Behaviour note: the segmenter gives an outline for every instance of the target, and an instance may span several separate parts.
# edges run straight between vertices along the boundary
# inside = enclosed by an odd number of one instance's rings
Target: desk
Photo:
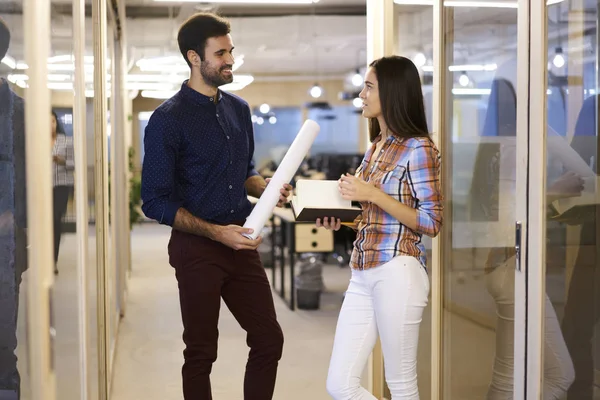
[[[328,252],[332,252],[334,247],[333,236],[333,232],[323,228],[319,228],[313,223],[296,222],[292,210],[288,208],[276,208],[271,218],[272,236],[271,241],[272,277],[272,285],[274,290],[284,301],[293,312],[295,308],[295,255],[299,253]],[[288,258],[290,267],[289,282],[290,292],[289,301],[286,297],[286,276],[285,272],[286,266],[286,262]],[[275,248],[280,245],[280,253],[277,260]],[[279,270],[279,288],[277,288],[277,270]],[[287,248],[289,257],[286,257],[286,249]],[[279,234],[280,239],[278,244],[277,235]],[[278,219],[279,224],[275,223]]]

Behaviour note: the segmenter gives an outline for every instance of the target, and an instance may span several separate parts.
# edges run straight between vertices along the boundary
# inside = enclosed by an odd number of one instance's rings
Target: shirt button
[[[214,97],[213,99],[211,96],[210,101],[214,101]]]
[[[230,138],[228,135],[227,137],[228,141]]]
[[[232,161],[230,161],[230,166],[232,163]]]
[[[234,210],[231,210],[230,213],[233,214],[234,212]]]
[[[229,185],[229,189],[232,189],[232,185]]]
[[[219,117],[219,114],[217,112],[216,116]]]

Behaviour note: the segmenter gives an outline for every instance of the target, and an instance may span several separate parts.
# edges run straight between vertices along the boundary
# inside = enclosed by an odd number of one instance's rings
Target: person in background
[[[73,138],[66,135],[62,126],[55,112],[51,111],[51,117],[53,184],[53,209],[54,243],[54,262],[55,264],[54,273],[58,275],[58,259],[63,226],[62,221],[66,212],[69,199],[73,192],[74,184],[74,177],[73,172],[75,167],[74,160]]]
[[[1,77],[0,82],[0,399],[20,399],[20,376],[17,366],[16,350],[17,346],[17,337],[16,333],[19,302],[19,292],[22,274],[27,269],[26,204],[25,140],[24,100],[14,93],[5,79]],[[0,59],[5,57],[9,47],[11,35],[6,23],[0,19]]]
[[[393,399],[419,399],[417,380],[417,352],[420,321],[428,301],[429,281],[426,269],[426,252],[421,240],[423,235],[436,236],[441,229],[443,208],[440,184],[440,154],[429,135],[419,74],[413,62],[403,57],[393,56],[380,58],[370,64],[361,93],[363,116],[369,119],[369,132],[372,143],[355,175],[345,174],[340,178],[339,191],[344,199],[360,202],[363,211],[354,224],[357,234],[350,263],[352,275],[338,320],[327,380],[327,391],[336,400],[370,400],[376,398],[360,385],[361,376],[379,335],[381,342],[385,367],[386,381]],[[317,221],[317,226],[338,230],[341,225],[340,219],[325,218]]]
[[[142,174],[142,208],[146,216],[172,228],[171,238],[168,247],[169,258],[178,282],[184,333],[183,395],[186,400],[212,400],[210,373],[217,354],[219,313],[222,299],[245,331],[250,351],[246,366],[243,399],[248,400],[269,400],[273,396],[277,370],[283,347],[283,334],[277,319],[270,286],[257,250],[262,238],[253,239],[246,237],[253,230],[242,227],[252,208],[248,195],[260,198],[268,183],[256,172],[253,159],[254,139],[250,108],[247,102],[235,95],[223,91],[218,88],[233,81],[234,47],[228,21],[211,13],[198,13],[184,22],[178,33],[178,42],[181,52],[191,71],[190,79],[183,82],[181,90],[154,111],[146,128],[144,142],[145,153]],[[280,190],[279,207],[287,200],[292,186],[286,183]]]

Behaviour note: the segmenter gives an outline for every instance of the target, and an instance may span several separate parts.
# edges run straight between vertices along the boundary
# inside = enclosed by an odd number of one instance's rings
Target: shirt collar
[[[181,93],[189,99],[197,103],[202,105],[212,103],[214,103],[214,97],[210,97],[203,94],[195,90],[188,86],[189,79],[186,79],[182,84],[181,89]],[[217,92],[217,101],[221,101],[222,97],[222,93],[219,89]]]

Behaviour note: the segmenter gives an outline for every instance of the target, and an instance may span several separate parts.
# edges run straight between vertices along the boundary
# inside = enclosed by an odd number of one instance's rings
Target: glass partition
[[[396,4],[394,8],[396,13],[395,26],[397,54],[411,59],[418,68],[420,73],[428,127],[430,132],[433,132],[432,118],[433,80],[433,5],[406,5]],[[418,378],[419,394],[422,399],[431,398],[431,339],[432,335],[431,324],[431,292],[429,302],[424,312],[419,334],[418,367]],[[432,265],[431,238],[423,235],[423,239],[427,252],[427,271],[433,271]],[[389,390],[386,385],[384,393],[390,398]],[[428,277],[431,279],[431,272]]]
[[[519,90],[517,84],[517,43],[518,9],[502,7],[498,2],[483,2],[471,7],[443,7],[446,20],[443,35],[446,41],[441,45],[447,62],[440,74],[444,74],[443,109],[443,148],[445,191],[444,231],[441,238],[444,250],[440,272],[443,276],[443,372],[441,393],[444,399],[513,399],[515,357],[515,331],[526,329],[515,321],[515,304],[526,300],[515,295],[515,232],[518,165],[517,160],[517,103]]]
[[[40,38],[49,36],[49,1],[17,0],[0,12],[0,155],[0,399],[55,399],[53,383],[56,367],[54,356],[56,349],[56,322],[52,312],[52,303],[55,298],[52,275],[53,254],[52,233],[52,202],[51,159],[50,100],[45,67],[49,47]]]
[[[27,263],[27,234],[26,161],[25,99],[28,93],[28,80],[25,48],[24,15],[1,13],[0,18],[0,40],[3,46],[0,67],[0,117],[3,125],[0,131],[0,321],[0,398],[17,399],[19,392],[22,399],[32,399],[31,385],[30,362],[29,356],[31,348],[27,333],[29,324],[27,310],[30,276]],[[22,7],[22,2],[18,1],[18,6]]]
[[[599,152],[598,129],[598,2],[586,0],[568,0],[547,6],[546,10],[548,59],[547,97],[546,188],[547,213],[546,226],[546,278],[545,335],[543,367],[543,398],[558,398],[566,393],[569,400],[590,400],[600,398],[600,331],[598,325],[600,318],[600,272],[598,254],[600,238],[598,170],[597,165]]]

